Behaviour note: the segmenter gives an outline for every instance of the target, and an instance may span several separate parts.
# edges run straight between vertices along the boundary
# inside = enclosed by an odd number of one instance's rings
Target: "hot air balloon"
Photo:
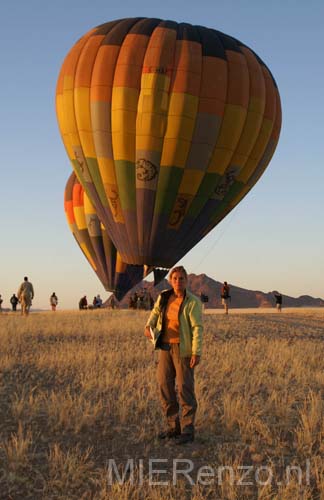
[[[68,223],[71,231],[83,253],[104,287],[108,291],[112,291],[118,300],[122,299],[126,293],[143,279],[143,266],[128,265],[123,262],[111,241],[104,227],[100,222],[92,204],[77,179],[74,173],[72,173],[66,185],[64,197],[64,207]]]
[[[73,167],[124,262],[170,268],[219,223],[245,196],[264,172],[276,148],[281,126],[281,105],[276,83],[268,68],[253,50],[234,38],[214,29],[157,19],[133,18],[109,22],[91,30],[79,40],[69,52],[62,66],[57,85],[56,100],[57,117],[62,138]]]

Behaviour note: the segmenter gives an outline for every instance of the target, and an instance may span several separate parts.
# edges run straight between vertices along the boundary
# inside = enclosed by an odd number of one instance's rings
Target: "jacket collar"
[[[166,305],[169,299],[173,293],[173,289],[171,288],[172,289],[168,289],[161,292],[161,303],[162,307]],[[188,292],[190,296],[190,294],[185,288],[184,297],[183,295],[182,305],[184,302],[188,297]]]

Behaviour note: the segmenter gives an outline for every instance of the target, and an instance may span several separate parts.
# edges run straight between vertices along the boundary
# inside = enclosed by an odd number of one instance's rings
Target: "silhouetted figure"
[[[203,305],[203,310],[205,310],[206,306],[207,302],[208,304],[209,298],[209,297],[203,293],[201,293],[200,296],[201,301]]]
[[[10,302],[12,307],[12,311],[16,311],[17,309],[17,305],[19,301],[16,295],[14,293],[10,299]]]
[[[145,309],[144,295],[143,290],[141,293],[140,291],[137,297],[137,308],[138,310],[142,310]]]
[[[274,295],[276,303],[276,307],[278,312],[281,312],[282,308],[282,296],[279,292],[275,292]]]
[[[2,296],[0,293],[0,312],[2,312],[2,305],[3,301]]]
[[[56,309],[58,302],[58,298],[55,293],[54,291],[50,297],[50,303],[52,310],[52,311],[56,311]]]
[[[18,299],[21,304],[21,314],[24,315],[28,315],[34,296],[34,291],[32,283],[28,281],[28,277],[26,276],[25,275],[23,283],[21,284],[17,293]]]
[[[227,282],[225,280],[224,282],[221,289],[221,296],[223,307],[224,305],[225,314],[228,314],[229,304],[229,303],[231,299],[230,292],[230,288]]]
[[[82,310],[87,309],[88,305],[87,298],[88,297],[84,296],[80,299],[79,304],[79,309]]]
[[[138,296],[136,292],[134,292],[134,294],[130,296],[129,301],[129,308],[132,309],[137,309]]]
[[[102,304],[102,300],[99,294],[98,295],[94,297],[93,302],[93,307],[96,308],[101,308]]]

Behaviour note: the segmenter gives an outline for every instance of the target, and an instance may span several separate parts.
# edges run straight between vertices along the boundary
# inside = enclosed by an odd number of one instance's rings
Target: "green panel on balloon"
[[[136,210],[136,199],[135,176],[135,167],[134,163],[122,160],[115,161],[116,176],[118,185],[119,193],[122,209],[127,211],[130,210]]]
[[[176,167],[161,167],[159,174],[158,185],[157,190],[155,206],[155,213],[160,214],[168,214],[171,212],[173,204],[179,188],[183,174],[183,169]]]
[[[188,210],[187,215],[189,217],[196,217],[201,211],[213,192],[217,184],[221,177],[219,174],[206,173],[199,188],[195,197]]]

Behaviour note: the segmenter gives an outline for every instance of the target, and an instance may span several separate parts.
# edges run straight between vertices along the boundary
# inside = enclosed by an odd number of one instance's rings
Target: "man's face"
[[[187,280],[183,272],[179,271],[181,272],[175,271],[172,275],[170,279],[170,283],[175,292],[184,292],[185,289],[187,284]]]

